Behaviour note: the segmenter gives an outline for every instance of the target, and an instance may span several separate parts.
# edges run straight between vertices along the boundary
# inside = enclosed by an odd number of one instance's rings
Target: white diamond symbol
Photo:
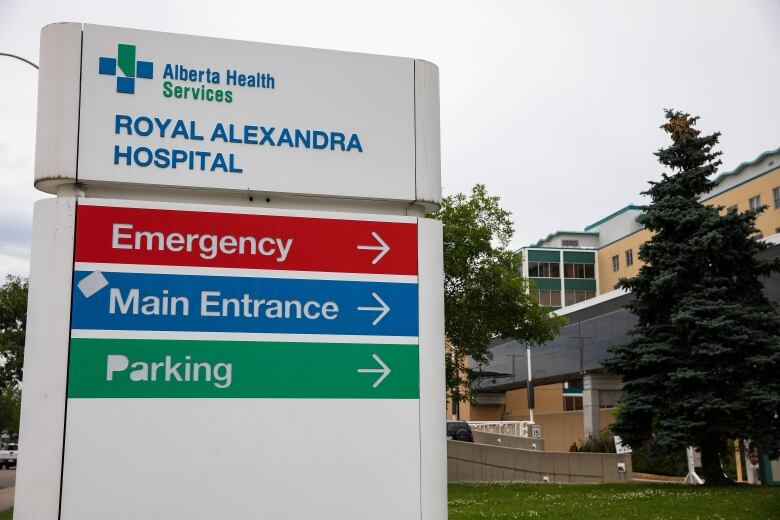
[[[96,271],[88,275],[78,282],[77,286],[86,299],[90,297],[108,285],[109,283],[103,274],[99,271]]]

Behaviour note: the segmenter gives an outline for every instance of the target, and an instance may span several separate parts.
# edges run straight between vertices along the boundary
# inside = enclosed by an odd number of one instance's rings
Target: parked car
[[[0,468],[15,468],[17,464],[18,448],[18,444],[14,443],[8,443],[0,452]]]
[[[447,432],[447,438],[449,439],[466,442],[473,442],[473,435],[470,427],[466,421],[456,421],[448,420],[446,428]]]

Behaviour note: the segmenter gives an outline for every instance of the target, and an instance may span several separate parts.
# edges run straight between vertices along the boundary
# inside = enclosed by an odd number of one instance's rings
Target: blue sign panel
[[[263,278],[77,271],[74,280],[72,329],[265,333],[418,336],[418,284],[404,283]]]

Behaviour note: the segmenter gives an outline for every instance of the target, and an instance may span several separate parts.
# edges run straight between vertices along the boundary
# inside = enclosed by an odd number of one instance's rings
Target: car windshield
[[[10,450],[18,450],[18,445],[16,444],[9,444],[8,446],[7,444],[7,449]]]

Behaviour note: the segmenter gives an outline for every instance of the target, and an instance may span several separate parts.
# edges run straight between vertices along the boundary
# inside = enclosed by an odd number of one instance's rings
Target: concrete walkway
[[[4,511],[13,507],[14,501],[16,469],[10,470],[2,469],[4,470],[0,470],[0,511]]]

